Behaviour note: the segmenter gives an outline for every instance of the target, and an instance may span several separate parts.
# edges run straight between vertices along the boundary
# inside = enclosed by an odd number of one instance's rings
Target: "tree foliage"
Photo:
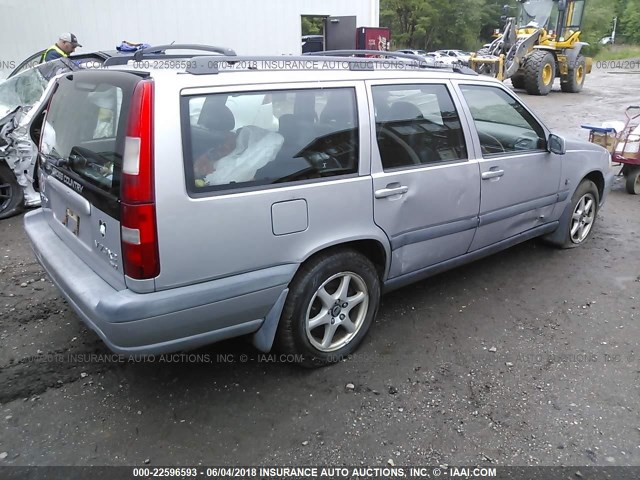
[[[392,31],[393,48],[418,48],[428,50],[444,48],[456,48],[473,50],[490,41],[494,29],[502,27],[503,5],[510,5],[510,15],[516,15],[517,0],[380,0],[380,25],[390,27]],[[587,0],[582,30],[583,34],[582,40],[597,45],[601,37],[611,35],[612,21],[614,17],[618,17],[618,35],[630,42],[640,42],[640,0]]]
[[[302,16],[301,24],[302,28],[302,35],[322,34],[323,30],[323,17],[310,16]]]
[[[640,43],[640,0],[627,0],[622,16],[622,30],[627,42]]]

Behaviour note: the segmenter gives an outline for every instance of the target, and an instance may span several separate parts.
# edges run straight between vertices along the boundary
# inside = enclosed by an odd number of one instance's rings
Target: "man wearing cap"
[[[76,47],[82,47],[82,45],[78,43],[77,37],[73,34],[69,32],[65,32],[60,35],[58,41],[44,52],[41,58],[40,63],[63,57],[67,57],[75,51]]]

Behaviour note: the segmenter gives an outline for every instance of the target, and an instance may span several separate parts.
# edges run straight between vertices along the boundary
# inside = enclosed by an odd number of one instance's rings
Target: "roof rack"
[[[325,56],[370,56],[364,58],[371,58],[371,56],[379,57],[402,58],[400,59],[417,60],[426,64],[427,64],[425,58],[420,55],[403,53],[404,52],[392,52],[376,50],[368,50],[346,49],[344,50],[328,50],[304,54],[302,55]]]
[[[197,44],[171,44],[167,45],[152,46],[133,52],[121,52],[123,54],[107,58],[102,65],[108,66],[117,65],[125,65],[131,60],[139,62],[144,58],[156,58],[161,55],[164,58],[184,58],[186,55],[178,55],[166,56],[165,53],[168,50],[192,50],[217,53],[226,56],[235,56],[236,52],[229,48],[216,46]]]
[[[344,55],[349,56],[359,55],[380,56],[404,59],[412,60],[420,62],[420,68],[446,69],[450,69],[457,73],[477,76],[478,74],[475,70],[458,64],[438,66],[436,65],[430,65],[428,61],[422,55],[414,54],[409,54],[401,52],[391,52],[375,50],[327,50],[329,51],[314,52],[310,54],[304,54],[302,55],[333,56],[340,56]]]
[[[223,71],[248,70],[320,70],[346,68],[353,71],[373,71],[377,69],[422,69],[447,70],[470,75],[478,75],[474,70],[460,66],[442,66],[430,65],[428,61],[420,55],[372,50],[336,50],[332,51],[315,52],[296,56],[285,55],[271,56],[231,56],[223,55],[194,57],[189,64],[185,72],[196,75],[217,74]]]
[[[337,55],[333,56],[325,55],[304,54],[300,56],[281,55],[277,56],[203,56],[193,58],[185,72],[197,75],[216,74],[222,71],[233,70],[309,70],[334,69],[340,67],[358,71],[373,71],[377,67],[390,68],[389,60],[378,58],[346,56]],[[399,55],[388,55],[398,57],[402,62],[403,68],[412,67],[418,69],[427,67],[427,63],[416,56],[403,54]],[[367,52],[362,50],[357,53]]]

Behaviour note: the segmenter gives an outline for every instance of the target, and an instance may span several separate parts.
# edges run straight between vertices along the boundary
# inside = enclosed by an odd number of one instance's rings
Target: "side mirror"
[[[550,134],[548,140],[548,151],[555,154],[560,155],[565,155],[566,151],[565,139],[559,136],[554,134]]]

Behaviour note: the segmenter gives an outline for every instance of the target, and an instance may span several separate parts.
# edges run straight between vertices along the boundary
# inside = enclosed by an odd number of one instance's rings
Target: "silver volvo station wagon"
[[[476,75],[464,68],[409,68],[406,56],[390,60],[334,56],[306,57],[201,57],[186,69],[162,70],[129,67],[68,73],[58,78],[40,135],[39,168],[42,208],[25,215],[25,226],[37,258],[80,317],[115,353],[154,354],[185,350],[237,336],[249,336],[258,350],[297,354],[304,366],[319,366],[339,360],[356,349],[374,321],[381,294],[539,236],[563,248],[579,246],[588,239],[613,180],[608,152],[596,145],[555,136],[517,96],[497,80]]]

